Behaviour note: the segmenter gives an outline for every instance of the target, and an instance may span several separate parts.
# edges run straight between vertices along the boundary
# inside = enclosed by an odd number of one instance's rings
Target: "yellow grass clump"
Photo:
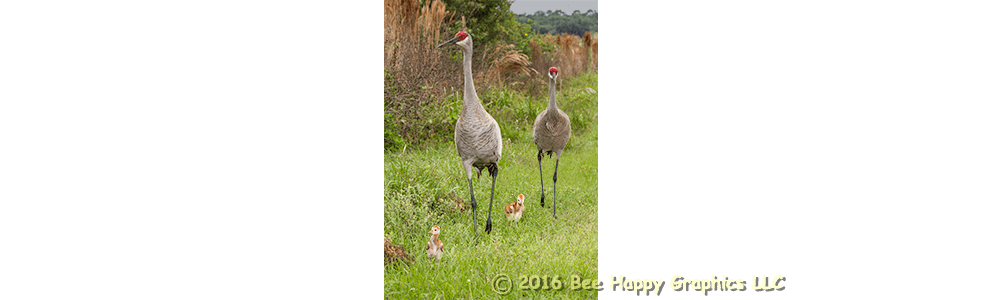
[[[581,40],[577,36],[564,33],[559,36],[556,44],[559,48],[554,59],[554,65],[560,68],[566,77],[578,75],[583,71],[582,57],[580,54],[583,50],[579,45]]]
[[[582,38],[577,36],[564,33],[559,35],[543,35],[541,39],[545,44],[555,40],[554,49],[547,49],[546,52],[550,50],[555,51],[554,55],[551,60],[547,59],[543,59],[545,66],[540,67],[538,61],[534,58],[532,59],[533,67],[537,70],[544,70],[550,67],[556,67],[562,69],[563,77],[574,76],[584,72],[597,72],[598,62],[598,39],[590,32],[585,32]],[[530,48],[534,50],[540,45],[530,43]]]
[[[414,261],[414,259],[411,255],[406,252],[403,246],[396,245],[389,240],[388,238],[384,238],[384,265],[388,265],[396,262],[400,262],[408,264]]]
[[[491,57],[497,57],[491,63],[487,75],[488,79],[500,84],[504,79],[514,75],[521,74],[527,76],[531,76],[538,73],[531,67],[531,62],[528,56],[515,49],[515,45],[510,44],[496,47]]]

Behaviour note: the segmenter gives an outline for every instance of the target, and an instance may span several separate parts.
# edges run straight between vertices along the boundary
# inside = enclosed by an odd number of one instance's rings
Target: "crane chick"
[[[505,208],[505,213],[508,220],[514,221],[518,221],[522,216],[524,208],[524,200],[525,196],[522,194],[517,195],[517,202],[509,203]]]
[[[439,261],[442,257],[444,244],[438,237],[441,231],[439,225],[434,225],[429,232],[431,236],[426,245],[426,253],[431,259],[435,257]]]

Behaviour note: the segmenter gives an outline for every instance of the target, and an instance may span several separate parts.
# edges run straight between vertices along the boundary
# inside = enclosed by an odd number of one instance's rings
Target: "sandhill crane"
[[[554,185],[554,192],[553,215],[556,219],[555,210],[556,212],[556,184],[558,173],[559,160],[566,145],[570,137],[571,130],[569,117],[563,111],[558,108],[557,102],[555,94],[556,82],[558,78],[558,69],[554,67],[549,69],[549,101],[547,109],[540,113],[534,121],[533,134],[533,139],[538,149],[537,155],[540,171],[540,185],[541,191],[540,204],[544,208],[544,187],[541,163],[543,152],[550,155],[556,153],[556,165],[553,177]]]
[[[502,139],[499,125],[493,117],[486,111],[477,95],[473,82],[471,65],[473,50],[473,38],[465,32],[459,32],[450,40],[440,45],[439,47],[453,43],[462,48],[464,55],[463,61],[464,79],[464,99],[461,112],[456,124],[454,135],[454,140],[457,151],[462,161],[465,172],[468,178],[471,198],[472,214],[474,221],[475,239],[477,235],[476,204],[472,179],[472,167],[476,167],[478,179],[485,167],[492,177],[491,197],[485,231],[490,233],[492,228],[491,212],[494,196],[494,189],[498,171],[497,164],[502,154]]]

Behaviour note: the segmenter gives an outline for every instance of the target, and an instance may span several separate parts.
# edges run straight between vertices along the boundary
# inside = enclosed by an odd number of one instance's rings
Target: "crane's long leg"
[[[557,156],[556,161],[556,165],[554,174],[553,178],[554,184],[554,201],[553,206],[554,210],[553,215],[555,219],[556,217],[556,185],[558,173],[559,160],[559,156]]]
[[[473,186],[471,178],[468,178],[468,180],[470,188],[471,204],[472,208],[472,214],[474,222],[474,224],[475,244],[477,241],[477,235],[476,231],[477,227],[476,214],[476,203],[477,205],[474,195]]]
[[[542,151],[540,150],[537,155],[540,172],[540,204],[543,208],[544,206],[544,189],[543,176],[541,162],[543,155]]]
[[[493,204],[494,191],[496,179],[498,171],[496,164],[491,164],[488,169],[492,177],[491,199],[489,202],[489,206],[488,219],[487,217],[485,232],[490,233],[492,229],[491,213]]]

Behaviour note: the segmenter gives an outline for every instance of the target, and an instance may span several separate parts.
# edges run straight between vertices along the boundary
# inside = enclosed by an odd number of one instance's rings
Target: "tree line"
[[[541,34],[557,34],[564,33],[576,35],[582,35],[585,31],[598,32],[598,13],[592,9],[582,13],[578,10],[573,11],[571,15],[561,10],[538,11],[533,14],[515,14],[516,18],[519,23],[532,25],[532,31]]]

